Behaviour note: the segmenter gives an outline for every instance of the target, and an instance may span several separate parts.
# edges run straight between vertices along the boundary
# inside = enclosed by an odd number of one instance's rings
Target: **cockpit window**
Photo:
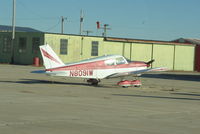
[[[106,65],[110,66],[115,65],[116,60],[114,59],[108,59],[110,60],[106,60],[105,63]]]
[[[117,65],[122,64],[126,64],[126,60],[122,57],[118,57],[120,58],[116,58],[116,63]]]
[[[109,66],[115,65],[126,64],[127,63],[126,59],[122,58],[124,57],[118,57],[120,58],[110,59],[105,61],[105,64]]]

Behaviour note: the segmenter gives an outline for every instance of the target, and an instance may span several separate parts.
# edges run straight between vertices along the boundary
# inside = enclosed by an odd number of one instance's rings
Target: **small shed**
[[[23,64],[33,64],[33,58],[36,57],[40,56],[39,47],[39,45],[43,44],[44,36],[43,32],[40,31],[32,28],[24,27],[18,27],[18,25],[15,29],[15,38],[13,41],[12,36],[12,26],[0,25],[0,63],[4,63]]]

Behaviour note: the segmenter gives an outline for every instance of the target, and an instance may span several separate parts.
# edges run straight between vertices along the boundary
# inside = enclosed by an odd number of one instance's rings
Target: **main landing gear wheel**
[[[95,79],[88,79],[87,82],[92,85],[97,86],[100,81],[101,80]]]

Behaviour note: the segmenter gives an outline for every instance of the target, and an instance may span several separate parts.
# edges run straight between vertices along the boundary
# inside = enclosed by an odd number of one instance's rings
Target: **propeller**
[[[152,64],[155,60],[153,58],[152,60],[145,63],[148,65]]]

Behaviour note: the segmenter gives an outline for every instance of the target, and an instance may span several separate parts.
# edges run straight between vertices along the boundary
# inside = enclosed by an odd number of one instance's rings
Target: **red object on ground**
[[[123,80],[125,81],[121,81],[116,84],[123,87],[128,87],[133,86],[138,87],[142,85],[140,80]]]
[[[39,57],[34,57],[34,66],[39,67],[40,63],[40,61]]]

